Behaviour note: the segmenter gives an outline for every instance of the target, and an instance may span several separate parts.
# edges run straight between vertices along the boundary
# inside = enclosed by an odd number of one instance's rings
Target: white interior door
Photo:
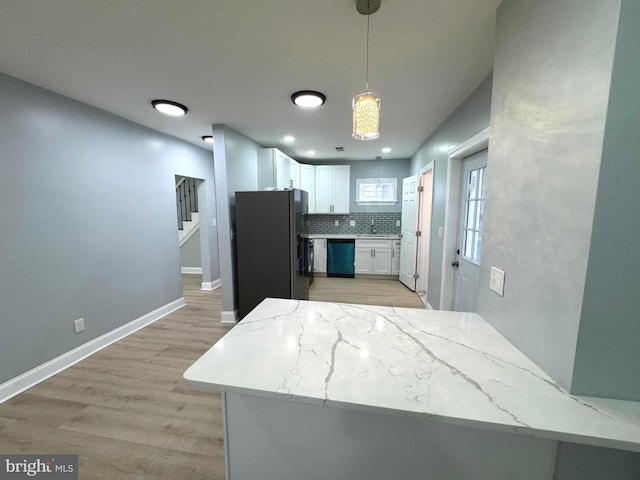
[[[458,240],[455,260],[451,265],[455,269],[454,284],[453,309],[457,311],[477,312],[482,241],[482,231],[486,185],[487,150],[484,150],[462,160],[462,174]]]
[[[409,177],[403,179],[403,185],[401,227],[400,272],[399,277],[400,281],[413,291],[415,291],[416,285],[415,272],[416,274],[416,255],[417,251],[416,234],[418,215],[418,175]]]
[[[433,181],[433,170],[431,169],[420,174],[420,187],[422,187],[419,192],[419,227],[421,234],[418,238],[418,243],[417,272],[418,276],[416,284],[416,290],[419,295],[425,295],[428,290],[430,247],[431,217],[432,213]]]

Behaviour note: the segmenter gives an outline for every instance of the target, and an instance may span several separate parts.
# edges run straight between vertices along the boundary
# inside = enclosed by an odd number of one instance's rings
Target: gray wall
[[[410,168],[410,159],[382,159],[380,160],[358,161],[347,162],[350,166],[350,175],[351,179],[350,188],[350,213],[363,213],[378,212],[382,213],[401,212],[402,208],[402,179],[409,176]],[[357,194],[356,183],[356,178],[397,178],[397,183],[396,188],[398,203],[394,205],[359,205],[355,202]]]
[[[231,320],[231,316],[237,308],[235,269],[235,240],[233,232],[235,228],[234,208],[235,204],[235,191],[257,190],[257,151],[263,147],[247,137],[225,125],[213,125],[214,151],[214,161],[216,176],[216,188],[218,211],[219,251],[222,288],[222,302],[223,320]]]
[[[0,216],[2,226],[0,232],[0,384],[76,347],[182,297],[175,203],[175,173],[201,178],[214,189],[211,153],[102,111],[7,76],[0,74]],[[86,331],[74,335],[73,321],[84,316]],[[205,195],[205,215],[212,215],[214,197]],[[215,243],[210,249],[210,263],[217,264]]]
[[[585,280],[616,35],[618,8],[612,8],[618,1],[588,0],[539,1],[507,0],[498,9],[495,51],[486,203],[478,312],[529,357],[566,388],[570,387]],[[506,271],[504,298],[487,289],[491,265]]]
[[[589,258],[573,376],[572,391],[581,394],[615,397],[640,401],[640,262],[640,220],[638,186],[640,179],[640,48],[640,3],[636,0],[622,0],[621,10],[608,110]]]
[[[202,267],[201,256],[201,249],[200,234],[199,228],[180,248],[181,267]]]
[[[411,159],[410,170],[411,175],[419,174],[421,168],[434,161],[433,194],[433,204],[432,208],[430,265],[427,297],[431,306],[436,309],[440,309],[441,281],[441,266],[444,253],[443,239],[438,237],[438,227],[444,227],[446,200],[447,165],[449,148],[460,144],[488,127],[490,119],[492,76],[488,75],[481,83],[464,101],[448,119],[425,142]]]

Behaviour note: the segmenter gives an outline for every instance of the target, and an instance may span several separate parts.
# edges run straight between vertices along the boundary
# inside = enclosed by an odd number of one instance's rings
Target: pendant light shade
[[[352,134],[353,138],[361,141],[377,139],[379,136],[379,125],[380,97],[372,92],[365,92],[354,97],[352,106],[353,110],[353,130]]]

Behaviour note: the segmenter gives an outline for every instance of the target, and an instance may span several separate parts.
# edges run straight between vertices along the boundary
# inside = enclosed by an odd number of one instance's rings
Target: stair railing
[[[176,186],[176,201],[178,224],[178,229],[183,231],[183,222],[192,220],[192,213],[198,212],[197,184],[197,180],[189,177],[183,177]]]

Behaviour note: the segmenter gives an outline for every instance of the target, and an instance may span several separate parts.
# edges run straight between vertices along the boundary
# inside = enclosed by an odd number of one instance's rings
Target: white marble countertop
[[[218,390],[412,418],[640,452],[640,403],[569,395],[549,377],[477,314],[276,299],[266,299],[187,370],[183,376],[189,385]]]
[[[316,239],[314,238],[327,239],[368,239],[391,240],[395,240],[400,239],[400,235],[388,234],[309,234],[307,238]]]

